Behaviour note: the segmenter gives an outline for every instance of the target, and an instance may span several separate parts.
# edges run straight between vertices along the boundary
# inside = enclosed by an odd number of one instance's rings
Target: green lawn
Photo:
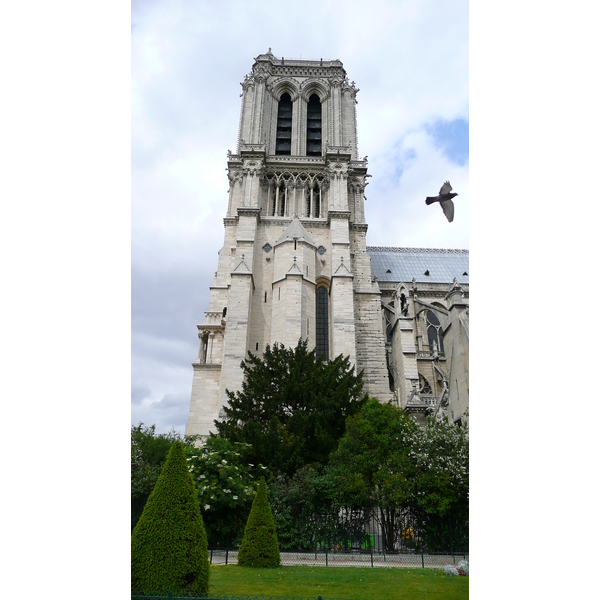
[[[210,584],[209,593],[217,595],[242,595],[302,596],[316,599],[320,594],[324,600],[335,599],[386,600],[463,600],[468,598],[469,577],[449,577],[441,570],[429,569],[335,567],[326,567],[288,566],[275,569],[265,569],[242,567],[234,565],[211,565],[210,570]]]

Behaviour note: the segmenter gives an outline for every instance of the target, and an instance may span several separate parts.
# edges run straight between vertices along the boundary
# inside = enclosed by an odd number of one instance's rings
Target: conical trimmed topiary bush
[[[265,480],[261,477],[258,488],[245,529],[243,538],[238,553],[238,564],[243,566],[256,567],[278,567],[280,563],[280,552],[271,508],[267,496],[267,488]]]
[[[194,483],[188,469],[183,443],[174,442],[153,490],[147,501],[142,514],[132,534],[131,563],[131,590],[149,593],[183,592],[208,593],[209,569],[207,539]]]

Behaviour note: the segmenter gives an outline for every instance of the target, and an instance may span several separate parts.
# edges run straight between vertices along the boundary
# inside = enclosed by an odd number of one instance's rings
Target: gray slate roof
[[[452,283],[454,276],[459,283],[469,283],[469,250],[417,248],[380,247],[368,246],[367,250],[371,258],[371,264],[372,274],[381,282],[411,282],[414,278],[418,282],[441,283]],[[423,274],[428,270],[429,276]],[[467,273],[466,277],[463,273]]]

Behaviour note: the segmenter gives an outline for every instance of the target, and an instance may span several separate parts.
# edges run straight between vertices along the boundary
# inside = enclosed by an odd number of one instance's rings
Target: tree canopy
[[[418,534],[420,544],[431,550],[445,550],[468,546],[468,430],[448,422],[446,417],[436,419],[429,417],[424,428],[419,426],[399,408],[370,399],[354,417],[348,419],[345,433],[329,465],[336,470],[342,502],[362,512],[364,521],[373,516],[380,522],[385,550],[392,551],[400,540],[412,540],[414,534]]]
[[[420,427],[401,410],[389,404],[382,404],[375,399],[370,399],[362,408],[359,414],[348,420],[346,433],[341,441],[331,463],[339,469],[338,473],[340,485],[349,504],[363,509],[366,515],[378,509],[382,530],[384,546],[387,551],[392,550],[397,536],[398,511],[409,506],[413,491],[416,472],[416,465],[411,452],[417,443]]]
[[[241,391],[233,392],[227,390],[229,405],[224,407],[225,419],[215,422],[219,435],[232,441],[247,443],[252,447],[246,458],[254,465],[261,463],[273,474],[282,473],[291,476],[300,468],[311,463],[327,464],[331,452],[335,450],[344,430],[346,418],[358,412],[364,401],[362,397],[362,374],[356,374],[348,358],[341,355],[330,361],[317,357],[315,349],[308,351],[306,340],[300,340],[296,348],[289,348],[276,344],[267,347],[262,358],[252,354],[240,364],[245,376]]]

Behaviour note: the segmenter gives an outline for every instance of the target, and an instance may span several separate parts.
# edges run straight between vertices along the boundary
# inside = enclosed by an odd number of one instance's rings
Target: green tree
[[[382,404],[375,399],[369,399],[358,414],[347,420],[346,431],[331,462],[338,470],[338,481],[347,504],[362,511],[365,520],[371,514],[380,521],[384,548],[392,552],[399,530],[402,514],[410,509],[416,473],[416,463],[412,452],[419,439],[419,427],[414,421],[406,416],[403,411],[389,404]]]
[[[238,564],[242,566],[269,568],[278,567],[280,563],[280,552],[271,507],[268,500],[266,483],[264,477],[261,477],[248,519],[238,554]]]
[[[131,431],[131,527],[132,531],[142,513],[145,504],[156,483],[169,451],[174,441],[183,441],[179,433],[173,430],[166,434],[156,434],[155,424],[149,427],[140,422],[137,426],[132,426]]]
[[[239,545],[252,503],[257,485],[252,474],[252,467],[244,457],[248,449],[248,445],[241,443],[234,443],[218,436],[209,436],[201,447],[187,446],[188,466],[196,485],[209,545],[227,547]],[[259,464],[259,470],[263,470]]]
[[[362,528],[364,521],[361,513],[344,504],[336,472],[328,465],[324,467],[317,464],[305,466],[297,471],[292,478],[277,476],[269,485],[269,496],[281,550],[313,550],[317,548],[345,548],[361,546],[365,539],[365,534]]]
[[[438,419],[428,418],[424,429],[420,429],[420,440],[414,451],[417,469],[413,510],[420,523],[427,546],[432,550],[460,549],[468,547],[469,483],[469,451],[468,426],[459,426],[452,423],[444,416]]]
[[[225,417],[223,421],[214,421],[219,435],[232,441],[250,444],[252,448],[248,458],[251,463],[265,465],[273,475],[282,473],[291,477],[302,466],[313,463],[327,464],[331,452],[335,450],[343,433],[346,418],[358,412],[364,401],[362,397],[362,374],[356,375],[348,357],[339,356],[327,362],[317,356],[315,349],[308,351],[306,340],[300,340],[295,349],[275,344],[267,347],[262,358],[252,354],[240,364],[245,376],[241,391],[233,393],[228,390],[229,406],[224,407]]]
[[[209,576],[207,541],[194,483],[188,470],[183,443],[177,441],[173,443],[155,486],[147,501],[142,514],[132,534],[131,561],[131,578],[132,590],[148,593],[184,592],[207,593]]]

